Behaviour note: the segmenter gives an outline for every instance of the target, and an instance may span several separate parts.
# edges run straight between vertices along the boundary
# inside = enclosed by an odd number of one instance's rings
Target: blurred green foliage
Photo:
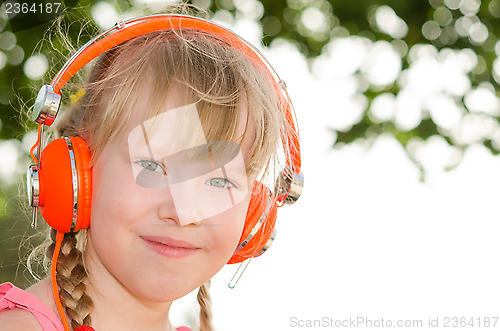
[[[432,0],[428,1],[370,0],[347,1],[333,0],[291,0],[285,1],[262,0],[265,10],[261,19],[266,33],[266,22],[273,22],[280,27],[272,30],[272,34],[266,34],[262,41],[268,45],[276,38],[284,38],[297,44],[304,55],[310,58],[320,55],[327,44],[335,38],[345,36],[344,27],[350,35],[358,35],[369,38],[373,41],[384,40],[389,41],[402,40],[409,51],[414,45],[427,44],[434,45],[438,51],[445,48],[458,49],[472,49],[479,59],[477,67],[468,74],[472,89],[484,82],[489,82],[497,91],[498,81],[492,76],[493,68],[497,55],[495,51],[500,33],[500,0]],[[405,147],[412,138],[420,138],[424,140],[433,135],[440,135],[451,145],[463,150],[468,145],[459,143],[447,132],[438,126],[431,117],[425,116],[416,128],[406,131],[399,130],[390,122],[374,123],[368,115],[369,103],[362,119],[344,132],[336,131],[337,136],[336,143],[349,143],[374,133],[387,133],[393,136]],[[382,6],[389,6],[407,24],[408,32],[401,38],[394,38],[380,30],[374,22],[375,11]],[[328,28],[326,32],[312,32],[302,28],[301,17],[308,8],[318,8],[325,13],[328,20]],[[488,37],[483,41],[476,41],[469,36],[456,33],[456,26],[464,17],[474,23],[482,23],[488,28]],[[364,93],[370,103],[378,95],[388,91],[396,95],[400,89],[397,82],[387,86],[369,86]],[[439,27],[440,37],[429,41],[422,32],[425,22],[436,22],[433,20],[441,20]],[[500,150],[499,145],[486,138],[481,143],[497,155]],[[412,65],[407,52],[402,58],[402,70],[407,69]],[[455,101],[467,109],[461,97]],[[450,15],[447,22],[442,22],[442,15]],[[335,30],[339,31],[343,35],[336,34]],[[482,64],[486,67],[481,69]]]
[[[5,191],[1,190],[0,201],[1,210],[0,217],[0,283],[8,281],[14,283],[19,286],[26,286],[33,282],[33,277],[31,277],[26,267],[26,258],[32,246],[40,242],[40,240],[34,238],[28,242],[27,237],[36,234],[31,229],[26,215],[18,197],[17,187],[14,186]]]

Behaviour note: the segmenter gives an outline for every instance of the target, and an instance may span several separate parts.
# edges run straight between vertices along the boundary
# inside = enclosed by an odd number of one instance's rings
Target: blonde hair
[[[83,88],[86,92],[79,100],[62,111],[55,127],[58,136],[79,136],[87,141],[94,161],[108,141],[124,133],[130,122],[140,123],[163,112],[167,93],[172,88],[180,88],[185,104],[195,103],[205,136],[206,141],[229,141],[237,139],[235,132],[241,101],[248,105],[247,127],[251,120],[256,131],[243,133],[253,135],[253,143],[245,158],[246,174],[261,174],[260,181],[264,181],[268,175],[273,183],[275,175],[272,170],[280,169],[280,152],[289,157],[288,146],[282,146],[281,141],[289,131],[284,113],[283,105],[270,78],[261,65],[254,63],[246,54],[213,35],[188,29],[153,32],[134,38],[104,53],[88,66],[89,73],[85,83],[72,83],[67,89]],[[72,233],[66,234],[61,251],[57,268],[57,280],[62,301],[74,329],[82,325],[91,325],[92,299],[84,292],[87,276],[82,257],[86,231],[82,230],[76,236]],[[200,306],[200,326],[202,331],[212,331],[208,283],[199,288],[198,299]],[[140,100],[148,104],[143,113],[133,107]],[[47,256],[53,252],[53,242],[47,251]],[[189,140],[188,129],[185,138]],[[184,124],[189,127],[189,120]]]

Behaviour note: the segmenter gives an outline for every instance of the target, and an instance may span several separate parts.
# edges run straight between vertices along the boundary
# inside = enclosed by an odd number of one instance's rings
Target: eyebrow
[[[140,123],[146,147],[151,160],[161,160],[164,166],[168,164],[172,165],[177,164],[184,164],[183,161],[201,161],[210,159],[210,167],[204,167],[196,168],[194,165],[189,168],[189,162],[186,162],[185,170],[190,168],[197,171],[191,171],[189,175],[182,176],[179,180],[187,180],[210,172],[221,167],[225,179],[228,179],[226,172],[233,174],[240,169],[236,169],[232,166],[228,166],[229,163],[236,158],[240,151],[240,147],[238,143],[231,141],[209,141],[205,144],[200,145],[182,150],[178,152],[159,158],[155,158],[151,147],[151,143],[147,133],[147,131],[143,123]]]
[[[202,160],[209,156],[212,164],[212,169],[219,168],[221,165],[226,164],[235,158],[238,154],[240,149],[240,145],[233,141],[208,141],[207,143],[185,149],[167,156],[168,157],[178,158],[180,156],[188,160]],[[155,159],[151,145],[152,144],[149,138],[147,130],[143,123],[140,124],[143,136],[148,152],[149,157],[153,160]],[[217,164],[214,164],[213,159],[215,157],[219,157]]]
[[[224,141],[209,141],[208,143],[183,150],[166,156],[161,158],[167,162],[192,161],[206,161],[210,160],[211,170],[213,170],[225,166],[237,157],[240,151],[240,147],[237,143]]]

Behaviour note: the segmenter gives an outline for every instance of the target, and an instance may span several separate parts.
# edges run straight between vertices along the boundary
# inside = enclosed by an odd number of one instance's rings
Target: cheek
[[[112,158],[101,158],[95,163],[93,171],[93,190],[91,216],[91,223],[88,240],[92,247],[88,253],[90,258],[103,264],[114,275],[124,275],[127,268],[133,268],[133,259],[127,258],[130,253],[128,249],[133,243],[130,235],[137,221],[145,216],[144,208],[138,208],[142,191],[137,189],[135,182],[131,181],[130,170]]]
[[[247,214],[251,191],[245,198],[245,199],[233,208],[223,213],[215,221],[219,224],[211,226],[207,224],[212,233],[212,241],[214,245],[213,250],[224,263],[224,264],[230,259],[238,245],[245,224],[246,212]]]
[[[122,215],[124,205],[120,195],[120,191],[117,187],[118,185],[111,184],[117,180],[105,167],[101,167],[99,163],[94,166],[93,177],[93,190],[91,216],[90,237],[96,249],[100,251],[107,249],[111,246],[116,246],[114,233],[115,234],[120,232],[119,220],[123,220]],[[109,246],[103,244],[104,243],[109,244]]]
[[[141,188],[137,186],[134,179],[130,163],[121,159],[121,154],[105,149],[96,161],[93,170],[92,218],[92,222],[97,221],[102,221],[103,218],[108,218],[112,221],[123,216],[134,214],[139,210],[138,206],[143,195]]]
[[[102,162],[95,164],[93,171],[93,192],[92,199],[91,222],[92,227],[100,226],[100,223],[111,223],[115,217],[111,217],[113,214],[120,213],[126,205],[126,203],[122,196],[122,189],[123,183],[120,183],[119,178],[119,173],[111,171],[112,166],[107,167],[101,165]]]
[[[91,231],[95,238],[99,237],[105,241],[113,241],[113,233],[119,233],[125,231],[129,225],[130,221],[136,219],[136,215],[141,209],[137,208],[138,203],[137,198],[137,194],[129,194],[137,191],[135,182],[131,182],[130,168],[126,167],[115,158],[111,157],[103,158],[97,160],[93,169],[93,187],[91,217]]]

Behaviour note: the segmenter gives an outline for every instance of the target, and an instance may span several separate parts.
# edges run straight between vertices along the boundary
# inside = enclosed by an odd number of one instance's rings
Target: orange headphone
[[[59,248],[65,233],[78,231],[89,227],[92,195],[92,170],[90,164],[90,152],[86,143],[81,137],[62,137],[51,142],[43,149],[43,126],[50,126],[56,118],[60,104],[62,87],[81,69],[93,59],[120,44],[131,39],[154,31],[178,29],[188,29],[205,32],[220,38],[249,56],[257,67],[261,68],[270,77],[284,110],[287,123],[287,137],[281,142],[289,148],[290,154],[286,161],[286,167],[281,172],[276,181],[274,194],[263,184],[256,181],[253,188],[245,223],[238,247],[228,263],[233,264],[261,255],[269,248],[275,237],[274,230],[278,208],[285,203],[292,204],[300,197],[303,185],[299,139],[292,115],[292,106],[284,85],[274,70],[259,51],[233,32],[207,20],[185,15],[163,14],[141,17],[118,23],[112,28],[102,33],[80,48],[64,65],[49,85],[44,85],[39,92],[33,109],[32,118],[38,125],[38,139],[30,153],[36,165],[30,166],[27,173],[28,197],[33,210],[33,220],[32,227],[36,228],[37,208],[49,225],[58,232],[56,239],[56,249],[54,253],[53,266],[54,271]],[[37,146],[37,157],[33,152]],[[52,284],[56,293],[56,285]]]

